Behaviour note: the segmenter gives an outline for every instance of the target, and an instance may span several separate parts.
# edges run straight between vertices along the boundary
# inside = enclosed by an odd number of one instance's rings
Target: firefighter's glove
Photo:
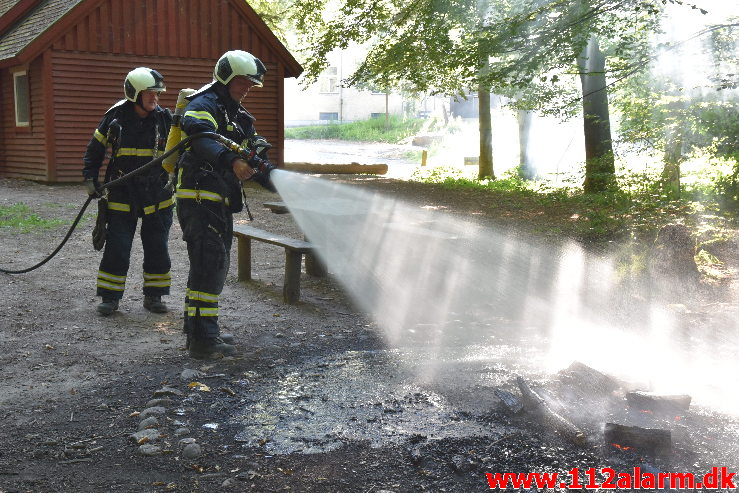
[[[254,140],[252,142],[252,148],[256,154],[258,156],[262,159],[266,160],[267,156],[266,157],[267,151],[273,146],[263,137],[259,136],[255,136]]]
[[[266,189],[276,194],[277,191],[270,178],[271,173],[276,167],[275,165],[268,161],[255,156],[249,163],[255,170],[255,172],[252,179]]]
[[[84,181],[87,191],[88,195],[95,197],[93,198],[98,198],[103,197],[99,190],[100,186],[98,180],[94,178],[86,178]]]
[[[175,186],[176,177],[175,173],[168,173],[168,180],[164,187],[164,189],[168,191],[169,192],[174,192]]]

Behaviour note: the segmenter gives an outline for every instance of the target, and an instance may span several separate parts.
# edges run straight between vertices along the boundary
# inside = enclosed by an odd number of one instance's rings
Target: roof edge
[[[0,36],[4,35],[12,27],[21,19],[25,16],[43,0],[20,0],[4,14],[0,18]]]
[[[49,46],[53,43],[59,31],[63,31],[71,26],[90,11],[106,0],[81,0],[60,17],[57,21],[51,24],[27,45],[20,50],[15,56],[0,62],[0,67],[6,67],[13,64],[8,61],[14,61],[14,64],[23,64],[28,63],[38,56]]]

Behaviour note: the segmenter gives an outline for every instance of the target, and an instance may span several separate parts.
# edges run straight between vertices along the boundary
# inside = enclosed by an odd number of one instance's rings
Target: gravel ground
[[[333,492],[488,491],[487,472],[568,472],[574,468],[607,467],[629,472],[636,464],[652,470],[704,473],[714,466],[739,470],[739,417],[697,402],[687,411],[646,414],[625,405],[624,394],[633,384],[616,379],[614,388],[592,385],[592,374],[574,368],[545,371],[535,363],[537,356],[524,341],[538,336],[527,323],[508,317],[489,317],[491,332],[474,343],[450,336],[443,355],[434,351],[419,338],[408,346],[391,345],[374,318],[352,301],[334,277],[314,278],[303,274],[301,302],[286,306],[281,295],[284,256],[281,248],[255,244],[253,282],[238,283],[234,261],[226,284],[221,308],[223,329],[236,335],[240,353],[235,357],[203,362],[191,360],[183,347],[180,312],[188,263],[179,228],[175,224],[171,236],[173,283],[169,314],[153,315],[142,308],[140,244],[135,244],[127,289],[119,312],[106,319],[95,314],[95,278],[100,256],[91,246],[92,212],[88,213],[62,252],[44,267],[24,275],[0,275],[0,291],[4,307],[0,335],[2,446],[0,453],[0,492],[283,491]],[[82,185],[42,185],[24,181],[0,180],[0,206],[25,203],[40,217],[65,221],[61,226],[24,233],[12,228],[0,228],[2,268],[24,268],[43,258],[58,243],[85,197]],[[477,209],[472,199],[384,177],[337,177],[329,179],[407,199],[411,204],[451,214],[497,224],[501,218]],[[584,445],[575,445],[532,409],[515,414],[495,393],[505,391],[518,398],[515,376],[521,375],[559,412],[587,434]],[[603,442],[602,427],[609,420],[672,431],[672,455],[619,450]],[[721,329],[721,344],[736,344],[737,300],[728,299],[690,308],[691,324]],[[272,214],[260,204],[276,197],[260,189],[248,188],[254,226],[298,238],[303,235],[290,214]],[[435,363],[433,376],[423,372]]]

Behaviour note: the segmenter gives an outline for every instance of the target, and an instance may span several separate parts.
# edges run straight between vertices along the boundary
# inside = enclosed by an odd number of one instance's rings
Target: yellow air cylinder
[[[165,148],[165,152],[169,151],[177,145],[181,140],[182,133],[180,126],[180,121],[187,105],[189,101],[186,98],[196,92],[195,89],[186,88],[180,90],[177,100],[171,126]],[[177,151],[165,158],[162,163],[163,168],[170,174],[174,173],[174,167],[180,155],[181,151]]]

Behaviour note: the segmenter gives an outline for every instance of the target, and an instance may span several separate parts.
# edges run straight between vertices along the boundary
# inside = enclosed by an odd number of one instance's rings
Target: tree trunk
[[[479,158],[479,179],[495,179],[493,168],[492,143],[492,126],[490,100],[490,88],[480,85],[478,89],[480,149]]]
[[[685,129],[682,119],[682,108],[678,107],[676,121],[672,125],[667,128],[667,133],[665,143],[665,151],[663,159],[664,163],[662,178],[666,194],[668,198],[673,199],[679,198],[681,190],[680,174],[681,174],[680,166],[682,159],[682,152],[684,133]]]
[[[386,90],[385,95],[385,127],[388,128],[389,126],[389,90]]]
[[[534,179],[536,175],[536,171],[529,157],[528,148],[528,141],[530,133],[531,123],[533,112],[525,110],[518,110],[517,114],[519,141],[519,163],[520,175],[523,179],[528,180]]]
[[[603,192],[613,181],[615,173],[615,168],[610,128],[609,109],[606,86],[605,67],[605,58],[600,50],[596,36],[591,36],[581,54],[577,59],[582,87],[583,101],[585,148],[586,160],[585,169],[584,192],[589,193]]]

